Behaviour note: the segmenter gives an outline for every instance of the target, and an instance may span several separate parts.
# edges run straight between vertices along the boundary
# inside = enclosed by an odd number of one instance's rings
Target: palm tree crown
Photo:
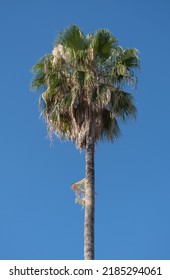
[[[111,141],[121,133],[118,124],[119,117],[124,120],[130,116],[135,116],[136,112],[136,108],[134,104],[133,95],[127,89],[135,88],[137,81],[135,73],[135,69],[139,67],[138,50],[129,48],[124,49],[119,46],[117,40],[109,31],[102,29],[93,34],[89,34],[85,35],[77,26],[71,25],[62,33],[58,36],[52,53],[44,56],[33,68],[34,74],[32,85],[34,90],[40,89],[42,92],[40,99],[42,108],[47,124],[50,135],[54,133],[64,139],[71,140],[75,142],[78,148],[82,149],[86,147],[87,137],[91,137],[93,144],[101,139],[105,138]]]

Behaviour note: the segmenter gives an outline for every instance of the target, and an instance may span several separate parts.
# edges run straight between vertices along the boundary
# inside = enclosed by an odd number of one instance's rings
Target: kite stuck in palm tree
[[[75,193],[76,197],[75,199],[75,203],[79,203],[83,208],[85,205],[85,187],[86,189],[85,184],[85,178],[81,180],[72,184],[72,189]]]
[[[50,137],[54,134],[62,139],[70,140],[76,143],[77,148],[85,150],[86,158],[86,175],[84,187],[85,218],[84,227],[84,258],[89,260],[94,259],[94,249],[95,191],[94,156],[96,143],[102,139],[113,141],[120,135],[120,131],[118,123],[119,119],[124,121],[129,117],[135,117],[137,111],[135,105],[132,90],[136,88],[137,80],[135,69],[139,67],[138,51],[134,48],[123,48],[119,46],[116,38],[107,30],[101,29],[92,34],[84,34],[76,25],[71,25],[59,34],[52,53],[46,55],[33,67],[34,75],[32,86],[34,90],[41,90],[40,102],[43,114],[45,118]]]

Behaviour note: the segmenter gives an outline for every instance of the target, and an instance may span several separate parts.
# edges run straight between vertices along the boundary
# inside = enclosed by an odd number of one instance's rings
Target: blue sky
[[[123,47],[134,47],[140,50],[141,71],[138,75],[139,79],[138,90],[135,97],[138,110],[137,120],[121,124],[122,136],[113,144],[99,143],[96,148],[95,162],[96,174],[96,221],[95,225],[96,245],[96,259],[170,259],[170,153],[169,145],[170,141],[169,121],[170,103],[169,81],[170,71],[170,38],[169,34],[170,18],[170,2],[166,0],[160,1],[137,0],[125,1],[105,0],[83,1],[31,0],[27,1],[19,0],[1,0],[0,9],[0,23],[1,45],[0,59],[1,95],[0,125],[1,129],[0,150],[0,259],[83,259],[83,230],[84,212],[79,205],[74,205],[74,194],[70,188],[72,183],[84,177],[85,173],[84,152],[79,152],[72,143],[55,139],[51,145],[44,122],[39,116],[38,103],[39,94],[30,92],[30,83],[32,76],[30,69],[41,56],[52,51],[53,45],[57,34],[70,24],[76,24],[86,33],[93,32],[100,28],[107,28],[116,36]]]

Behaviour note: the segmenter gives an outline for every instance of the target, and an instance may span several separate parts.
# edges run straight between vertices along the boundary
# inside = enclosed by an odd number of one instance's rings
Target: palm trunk
[[[86,151],[86,174],[85,195],[85,212],[84,233],[84,259],[87,260],[93,260],[94,258],[94,224],[95,204],[95,199],[94,178],[94,144],[91,138],[87,136]]]

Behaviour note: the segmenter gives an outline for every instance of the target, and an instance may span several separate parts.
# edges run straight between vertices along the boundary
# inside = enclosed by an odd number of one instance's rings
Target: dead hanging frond
[[[57,44],[59,45],[55,46],[52,52],[54,59],[56,58],[57,59],[63,57],[64,59],[64,50],[62,45],[61,44]]]

